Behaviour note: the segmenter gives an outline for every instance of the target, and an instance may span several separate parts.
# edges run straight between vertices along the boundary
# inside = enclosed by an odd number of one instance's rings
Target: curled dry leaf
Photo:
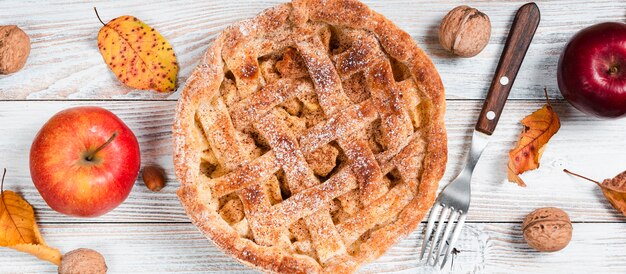
[[[47,246],[37,226],[33,209],[31,205],[16,193],[12,191],[3,191],[2,189],[0,196],[0,246],[7,247],[20,251],[28,253],[41,259],[46,260],[57,265],[60,265],[62,255],[58,249]],[[2,179],[4,181],[4,174]]]
[[[562,170],[567,173],[589,181],[593,182],[601,188],[604,195],[606,199],[610,202],[612,206],[626,216],[626,171],[619,174],[613,178],[603,180],[601,183],[581,175],[571,172],[566,169]]]
[[[176,87],[177,75],[179,68],[175,54],[169,42],[156,30],[135,17],[131,16],[120,16],[105,24],[100,20],[103,25],[98,34],[98,47],[105,62],[121,82],[131,87],[144,90],[151,89],[162,92],[173,91]]]
[[[524,118],[521,122],[524,127],[516,147],[509,152],[508,175],[508,180],[516,183],[521,186],[525,187],[526,185],[518,175],[526,171],[538,168],[541,157],[546,145],[553,135],[557,133],[560,127],[560,119],[548,101],[543,107],[530,115]]]

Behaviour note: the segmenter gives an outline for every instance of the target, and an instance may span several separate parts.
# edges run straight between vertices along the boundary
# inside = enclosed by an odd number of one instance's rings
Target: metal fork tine
[[[461,232],[465,222],[467,214],[466,212],[462,212],[459,220],[456,225],[455,229],[452,235],[451,239],[448,243],[448,247],[445,253],[446,254],[440,268],[441,270],[445,266],[448,258],[452,251]]]
[[[430,261],[430,259],[434,250],[437,245],[439,238],[439,236],[441,232],[444,225],[444,221],[446,218],[446,216],[450,210],[450,208],[444,205],[444,208],[440,216],[435,233],[431,242],[431,246],[429,250],[426,263],[428,264]]]
[[[451,230],[454,225],[454,223],[456,220],[458,212],[455,210],[453,210],[450,215],[446,228],[442,237],[441,243],[437,251],[434,255],[435,257],[435,261],[434,265],[438,265],[436,264],[438,263],[443,250],[446,245],[445,243],[450,235]]]
[[[437,202],[436,202],[434,207],[432,208],[426,228],[426,233],[423,241],[421,250],[420,261],[423,260],[427,245],[428,245],[430,237],[431,237],[434,224],[437,214],[442,206]]]

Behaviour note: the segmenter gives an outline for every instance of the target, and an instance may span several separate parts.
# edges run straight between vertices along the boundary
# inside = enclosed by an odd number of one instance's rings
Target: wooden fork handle
[[[517,12],[510,31],[490,87],[477,123],[475,129],[490,136],[495,129],[515,79],[540,21],[540,11],[536,4],[531,2],[522,6]]]

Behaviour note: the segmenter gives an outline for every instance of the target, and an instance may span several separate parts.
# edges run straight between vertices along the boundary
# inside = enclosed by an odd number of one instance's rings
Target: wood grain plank
[[[229,24],[253,16],[262,10],[282,2],[277,0],[263,1],[246,0],[242,1],[177,1],[155,0],[148,5],[138,0],[119,2],[98,1],[88,2],[66,0],[42,2],[38,1],[0,0],[0,25],[17,24],[29,34],[33,43],[31,53],[25,68],[20,72],[6,76],[0,76],[0,100],[29,99],[177,99],[180,91],[173,93],[160,93],[134,90],[121,85],[103,62],[96,45],[97,32],[101,26],[93,13],[92,7],[97,6],[103,19],[107,21],[118,16],[128,14],[136,16],[159,30],[173,45],[181,67],[178,81],[182,85],[215,35]],[[442,77],[450,99],[471,99],[484,98],[516,10],[527,1],[480,1],[462,2],[454,0],[407,0],[379,1],[364,1],[377,11],[388,17],[413,36],[418,43],[433,59]],[[563,46],[574,33],[586,26],[603,21],[626,21],[626,0],[611,0],[590,2],[585,0],[551,1],[537,1],[542,17],[541,22],[509,98],[522,99],[543,98],[543,87],[548,87],[551,97],[561,98],[556,85],[556,68],[559,55]],[[463,3],[474,6],[490,16],[492,24],[492,37],[490,43],[482,53],[471,59],[453,58],[438,45],[437,30],[439,22],[450,9]]]
[[[61,102],[21,101],[17,102],[0,102],[0,124],[4,130],[0,137],[0,168],[5,167],[9,170],[4,187],[21,193],[36,209],[40,222],[189,222],[174,194],[179,185],[173,176],[171,140],[171,126],[174,115],[175,102],[167,101],[137,102],[120,101],[106,102],[95,101]],[[542,106],[543,102],[510,101],[506,106],[498,126],[475,171],[469,222],[493,221],[520,222],[527,213],[538,207],[555,206],[565,209],[575,222],[624,222],[624,218],[607,203],[596,186],[571,177],[562,172],[563,167],[599,179],[612,177],[626,168],[626,158],[624,157],[626,120],[605,121],[587,117],[564,102],[553,102],[555,109],[562,119],[562,128],[548,145],[543,157],[541,168],[521,176],[529,186],[525,189],[505,181],[508,152],[514,145],[521,130],[520,119]],[[91,219],[80,219],[63,216],[51,210],[43,201],[34,187],[29,175],[28,161],[30,145],[36,133],[49,117],[61,110],[76,105],[98,105],[111,110],[124,120],[136,134],[140,143],[143,164],[154,163],[164,167],[167,173],[167,186],[157,194],[147,190],[141,181],[137,181],[128,199],[118,208],[102,217]],[[449,142],[449,164],[442,183],[447,182],[460,170],[464,155],[469,147],[470,135],[481,106],[482,101],[449,101],[446,119]]]
[[[111,273],[257,273],[226,255],[201,235],[193,225],[189,224],[47,224],[42,226],[42,232],[48,244],[66,252],[83,247],[95,249],[103,254]],[[568,247],[558,253],[539,253],[529,248],[523,239],[520,224],[496,223],[498,224],[470,224],[464,227],[457,249],[461,252],[454,258],[454,266],[449,264],[445,269],[457,273],[479,272],[486,273],[620,273],[626,272],[626,262],[621,258],[626,255],[626,238],[618,237],[626,228],[626,223],[589,224],[585,223],[573,224],[573,237]],[[417,259],[422,240],[422,226],[390,249],[384,256],[360,269],[359,273],[440,273],[431,267],[423,266]],[[5,248],[0,248],[0,272],[5,273],[56,273],[56,267],[26,254]]]

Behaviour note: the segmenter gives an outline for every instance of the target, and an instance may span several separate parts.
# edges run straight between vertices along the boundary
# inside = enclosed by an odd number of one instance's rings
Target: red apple
[[[578,32],[570,41],[561,55],[558,67],[557,77],[559,88],[562,94],[573,106],[582,111],[596,116],[614,118],[620,117],[626,114],[626,24],[614,22],[593,25]]]
[[[82,217],[95,217],[107,213],[123,202],[130,192],[137,177],[140,165],[140,152],[137,140],[133,133],[116,115],[105,109],[97,107],[75,107],[57,113],[45,124],[34,139],[30,153],[30,171],[33,182],[46,203],[53,209],[64,214]]]

